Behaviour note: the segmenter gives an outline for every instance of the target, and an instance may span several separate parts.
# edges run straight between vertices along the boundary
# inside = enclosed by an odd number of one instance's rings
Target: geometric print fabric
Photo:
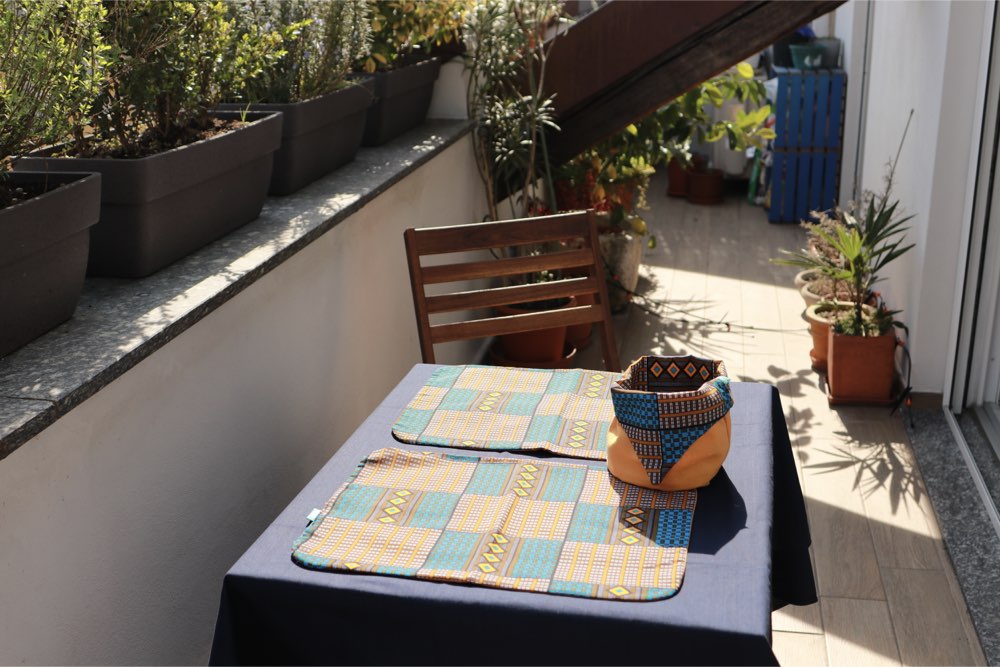
[[[620,378],[612,384],[610,393],[615,415],[630,441],[652,484],[659,484],[690,447],[730,410],[733,404],[724,362],[691,356],[677,357],[644,356],[632,363]]]
[[[292,557],[297,564],[310,569],[362,572],[526,591],[618,600],[653,600],[671,597],[681,587],[687,560],[687,549],[697,495],[695,491],[666,492],[631,486],[612,477],[604,466],[504,458],[485,458],[381,449],[366,457],[355,476],[328,501],[320,515],[294,544]]]
[[[610,387],[619,375],[602,371],[521,369],[469,365],[439,367],[411,401],[393,426],[393,435],[401,442],[412,444],[488,450],[543,450],[570,457],[606,461],[607,433],[614,414],[610,399]]]

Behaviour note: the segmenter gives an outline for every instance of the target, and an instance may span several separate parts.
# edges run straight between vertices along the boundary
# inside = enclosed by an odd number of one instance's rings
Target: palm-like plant
[[[915,244],[904,245],[906,228],[904,224],[914,216],[896,217],[899,201],[889,202],[888,189],[884,195],[870,197],[862,217],[858,218],[849,212],[840,212],[842,224],[831,229],[816,228],[812,231],[839,256],[833,257],[827,254],[802,251],[784,252],[786,256],[776,262],[814,270],[837,283],[845,285],[852,307],[837,323],[837,331],[860,336],[882,334],[891,325],[893,312],[877,309],[874,322],[866,318],[863,306],[870,297],[874,284],[880,280],[880,272],[890,263],[911,249]]]

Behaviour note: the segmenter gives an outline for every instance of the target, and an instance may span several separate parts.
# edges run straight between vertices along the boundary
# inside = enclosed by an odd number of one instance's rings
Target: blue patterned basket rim
[[[670,356],[644,355],[635,360],[626,368],[621,377],[610,385],[610,394],[631,394],[654,395],[658,397],[693,398],[706,395],[717,389],[716,380],[723,379],[729,382],[729,378],[723,361],[710,359],[694,355]],[[706,379],[698,388],[693,390],[656,392],[645,389],[631,389],[621,385],[631,384],[634,374],[650,359],[658,360],[665,364],[674,363],[678,364],[697,363],[712,365],[714,372],[712,376]]]

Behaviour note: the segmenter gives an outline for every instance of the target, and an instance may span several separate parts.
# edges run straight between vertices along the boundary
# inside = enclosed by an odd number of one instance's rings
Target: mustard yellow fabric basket
[[[670,357],[644,356],[632,363],[619,380],[610,386],[615,415],[608,432],[607,457],[609,472],[623,481],[642,487],[668,491],[693,489],[707,485],[717,473],[729,451],[731,434],[731,418],[729,412],[733,404],[724,362],[692,356]]]

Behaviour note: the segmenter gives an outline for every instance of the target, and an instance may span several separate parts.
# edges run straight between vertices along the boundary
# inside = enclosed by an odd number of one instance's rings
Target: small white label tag
[[[311,523],[315,521],[317,517],[321,514],[322,510],[315,508],[307,515],[308,522]]]

